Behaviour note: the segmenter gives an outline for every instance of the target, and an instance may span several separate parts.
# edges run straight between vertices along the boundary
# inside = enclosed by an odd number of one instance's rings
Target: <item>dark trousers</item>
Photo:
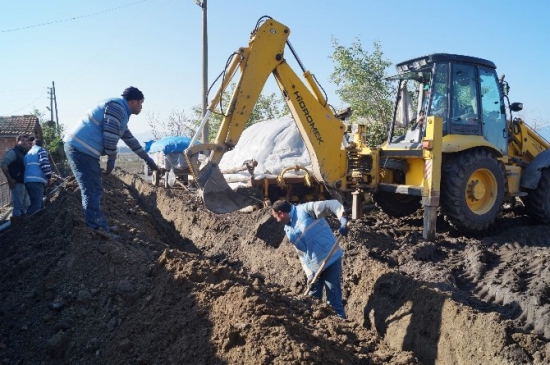
[[[27,182],[25,184],[30,200],[30,205],[27,210],[27,214],[29,215],[43,208],[44,204],[43,202],[44,196],[44,184],[40,182]]]

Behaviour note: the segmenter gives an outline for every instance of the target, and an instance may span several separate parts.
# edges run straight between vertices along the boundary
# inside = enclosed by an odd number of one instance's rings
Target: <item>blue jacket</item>
[[[120,137],[126,132],[129,119],[131,113],[127,101],[122,98],[112,98],[104,101],[90,111],[82,118],[68,135],[64,138],[64,142],[68,144],[77,150],[85,154],[98,158],[103,155],[108,154],[104,145],[104,123],[106,120],[105,111],[108,104],[112,102],[119,104],[122,108],[117,108],[122,114],[114,116],[119,121],[119,127],[116,133],[118,136],[114,142],[115,149],[114,154],[116,154],[116,145]]]
[[[25,164],[24,182],[27,183],[34,182],[38,182],[46,184],[51,176],[51,169],[48,156],[46,150],[42,147],[35,145],[28,151],[24,158]]]
[[[344,213],[344,208],[337,200],[327,200],[329,201],[311,202],[292,207],[290,213],[290,222],[284,228],[287,237],[294,246],[297,252],[303,268],[307,276],[316,273],[325,258],[335,243],[336,239],[329,224],[324,217],[331,212],[340,218]],[[325,268],[342,258],[343,252],[339,246],[338,248],[329,259],[326,264]]]

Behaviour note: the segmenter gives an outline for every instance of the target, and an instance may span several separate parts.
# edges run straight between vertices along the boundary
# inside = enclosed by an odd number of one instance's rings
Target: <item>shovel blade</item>
[[[241,189],[238,193],[232,190],[226,181],[217,164],[210,162],[201,169],[198,175],[197,180],[205,206],[211,211],[218,214],[229,213],[249,206],[257,203],[257,199],[251,196],[246,194],[246,189]]]

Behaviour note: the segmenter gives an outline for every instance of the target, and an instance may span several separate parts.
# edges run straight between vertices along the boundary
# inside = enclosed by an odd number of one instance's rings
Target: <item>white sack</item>
[[[271,177],[277,176],[283,169],[298,165],[311,171],[311,159],[296,125],[291,116],[286,116],[281,118],[263,121],[246,128],[234,149],[224,154],[220,164],[221,171],[234,169],[242,166],[246,160],[254,159],[259,163],[255,170],[255,178],[260,179],[266,176]],[[244,181],[250,177],[249,172],[245,171],[241,173],[224,175],[228,182]],[[289,171],[284,176],[296,175]],[[303,171],[297,174],[303,176]]]

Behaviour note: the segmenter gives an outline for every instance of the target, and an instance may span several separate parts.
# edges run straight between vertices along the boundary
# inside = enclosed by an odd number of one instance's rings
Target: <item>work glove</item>
[[[151,171],[158,171],[158,167],[151,157],[149,156],[147,156],[144,160],[148,167]]]
[[[341,217],[340,220],[340,227],[338,231],[339,231],[340,235],[345,236],[348,234],[349,230],[347,226],[348,220],[346,217]]]
[[[113,170],[115,166],[115,160],[113,159],[108,159],[107,163],[106,170],[105,174],[107,175],[111,173]]]

